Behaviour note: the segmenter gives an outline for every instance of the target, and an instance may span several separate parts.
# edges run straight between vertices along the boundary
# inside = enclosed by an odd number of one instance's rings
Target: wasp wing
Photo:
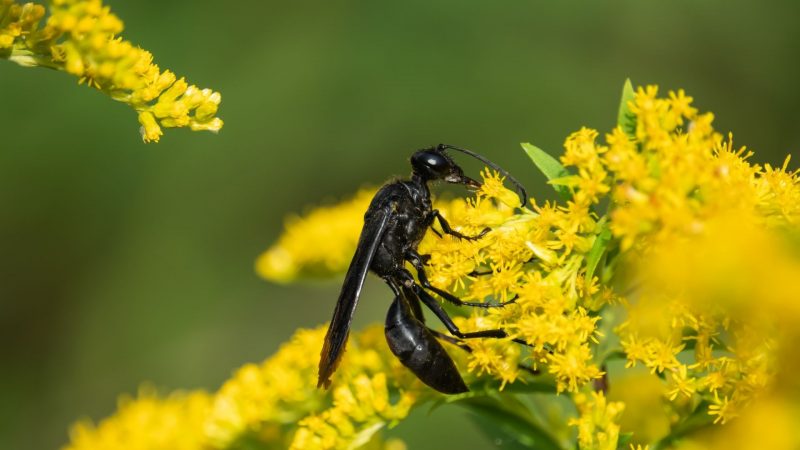
[[[390,208],[383,208],[378,210],[367,219],[361,233],[356,250],[347,272],[324,342],[319,367],[318,387],[328,387],[330,383],[330,378],[337,366],[344,350],[349,333],[350,324],[367,274],[373,258],[380,244],[390,216]]]

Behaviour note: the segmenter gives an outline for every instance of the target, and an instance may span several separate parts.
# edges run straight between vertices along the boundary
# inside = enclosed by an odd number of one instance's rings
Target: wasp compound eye
[[[452,174],[457,167],[452,160],[443,153],[437,151],[423,150],[415,153],[411,158],[411,162],[413,171],[424,179],[429,180],[435,180],[442,179]]]

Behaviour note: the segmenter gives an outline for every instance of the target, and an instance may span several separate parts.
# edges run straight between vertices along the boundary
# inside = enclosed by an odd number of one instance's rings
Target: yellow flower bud
[[[152,141],[158,142],[158,141],[163,133],[151,112],[145,111],[139,114],[139,121],[141,125],[141,134],[145,143]]]

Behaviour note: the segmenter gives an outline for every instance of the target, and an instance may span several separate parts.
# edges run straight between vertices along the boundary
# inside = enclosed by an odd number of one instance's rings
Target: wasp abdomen
[[[389,346],[394,355],[420,379],[426,384],[436,390],[448,394],[455,394],[469,391],[460,375],[454,363],[441,344],[422,322],[413,316],[407,300],[401,296],[397,296],[389,309],[386,320],[385,335]]]

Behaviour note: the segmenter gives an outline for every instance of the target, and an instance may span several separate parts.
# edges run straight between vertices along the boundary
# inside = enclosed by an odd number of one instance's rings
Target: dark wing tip
[[[344,352],[344,348],[337,349],[335,355],[332,359],[332,353],[334,353],[331,340],[327,335],[321,352],[318,374],[318,379],[317,388],[329,388],[331,382],[330,378],[337,368],[342,356]],[[346,335],[344,339],[346,341],[347,337]]]
[[[317,388],[323,389],[327,389],[331,386],[330,385],[331,382],[329,378],[324,378],[322,374],[323,373],[320,373],[317,385]]]

